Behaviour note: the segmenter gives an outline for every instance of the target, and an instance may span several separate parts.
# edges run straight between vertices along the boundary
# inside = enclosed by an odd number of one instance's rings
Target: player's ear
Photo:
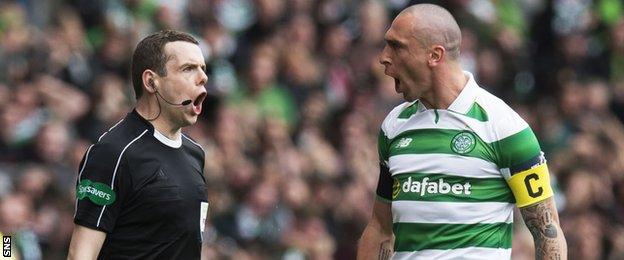
[[[440,45],[436,45],[431,48],[431,49],[429,53],[428,65],[434,67],[432,66],[436,66],[441,63],[444,57],[446,51],[444,47]]]
[[[156,85],[158,84],[157,81],[157,74],[153,71],[148,69],[144,71],[142,75],[143,87],[148,93],[154,94],[157,90]]]

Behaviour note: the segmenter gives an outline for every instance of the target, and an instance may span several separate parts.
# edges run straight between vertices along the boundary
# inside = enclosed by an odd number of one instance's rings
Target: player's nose
[[[385,66],[392,64],[388,54],[388,47],[386,44],[383,49],[381,53],[379,55],[379,63]]]

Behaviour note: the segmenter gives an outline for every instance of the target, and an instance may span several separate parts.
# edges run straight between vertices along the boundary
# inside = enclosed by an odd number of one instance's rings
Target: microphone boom
[[[163,97],[157,90],[156,93],[163,101],[164,101],[170,105],[175,106],[186,106],[188,105],[193,101],[189,99],[182,102],[178,104],[170,102]]]

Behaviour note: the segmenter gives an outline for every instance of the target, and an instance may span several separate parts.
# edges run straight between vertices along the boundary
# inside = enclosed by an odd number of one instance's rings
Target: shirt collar
[[[154,128],[154,126],[137,112],[136,109],[132,109],[134,110],[129,114],[134,117],[146,126],[148,130],[152,131],[153,135],[157,140],[165,145],[173,148],[177,148],[181,147],[182,143],[182,141],[181,136],[179,139],[175,140],[170,139]]]
[[[136,108],[132,110],[132,111],[130,114],[131,117],[133,117],[145,126],[148,130],[153,132],[154,128],[152,124],[147,120],[140,115],[136,110]]]
[[[463,71],[464,75],[468,77],[468,81],[460,93],[457,97],[451,104],[448,108],[449,110],[463,114],[468,112],[472,106],[475,100],[479,87],[473,76],[471,72]]]
[[[161,133],[156,129],[154,127],[154,131],[153,135],[157,140],[166,145],[173,148],[177,148],[181,147],[182,143],[181,134],[180,137],[178,139],[174,140],[170,139]]]

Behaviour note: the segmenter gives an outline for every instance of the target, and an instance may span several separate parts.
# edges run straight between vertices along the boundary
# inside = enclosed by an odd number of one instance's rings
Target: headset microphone
[[[150,80],[149,85],[154,89],[157,96],[157,101],[159,97],[168,104],[172,106],[181,107],[186,106],[192,103],[192,100],[189,99],[177,104],[170,102],[163,97],[156,89],[152,80]],[[158,102],[158,109],[159,107],[158,113],[155,117],[150,119],[145,119],[148,121],[152,121],[156,119],[160,116],[161,110],[160,106],[160,102]]]
[[[170,102],[163,97],[158,91],[159,90],[156,90],[153,80],[150,79],[149,83],[152,88],[154,89],[156,94],[164,101],[170,105],[175,106],[186,106],[188,105],[193,101],[189,99],[184,101],[179,104],[177,104]]]
[[[192,103],[192,100],[189,99],[182,102],[178,104],[170,102],[163,97],[157,90],[156,93],[163,101],[164,101],[170,105],[175,106],[186,106]]]

